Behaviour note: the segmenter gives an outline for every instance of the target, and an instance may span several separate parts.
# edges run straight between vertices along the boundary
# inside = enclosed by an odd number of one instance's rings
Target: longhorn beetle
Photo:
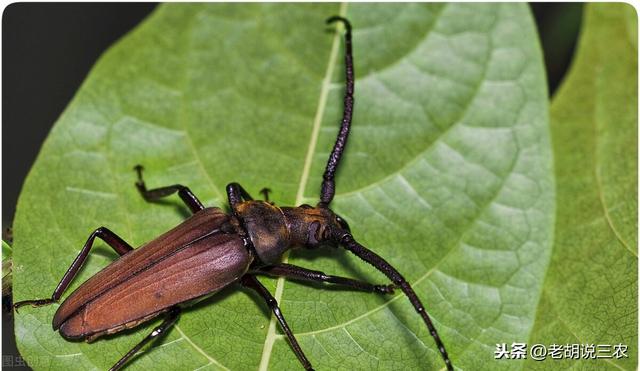
[[[266,301],[286,335],[295,354],[306,370],[313,368],[289,327],[275,299],[255,276],[262,275],[328,283],[372,293],[391,294],[396,287],[402,290],[423,320],[435,342],[448,370],[454,370],[445,347],[420,300],[404,277],[384,259],[355,240],[346,221],[328,208],[335,194],[334,176],[348,139],[354,104],[354,75],[351,26],[348,20],[339,16],[327,18],[327,23],[342,22],[346,29],[345,38],[346,89],[341,127],[323,175],[320,200],[315,207],[305,204],[295,207],[277,207],[268,201],[268,189],[263,190],[265,201],[255,200],[237,183],[229,184],[226,189],[232,213],[228,215],[216,207],[205,208],[188,187],[179,184],[148,190],[142,176],[142,165],[135,166],[138,179],[135,185],[144,199],[152,202],[176,193],[194,214],[186,221],[136,250],[106,227],[97,228],[90,236],[52,294],[51,298],[21,301],[14,304],[15,309],[28,304],[35,307],[57,303],[85,261],[96,238],[100,238],[116,251],[120,257],[81,285],[58,308],[53,319],[53,327],[66,339],[91,341],[105,334],[112,334],[138,325],[164,313],[166,319],[110,368],[117,371],[146,344],[168,330],[177,320],[184,304],[200,297],[214,293],[235,282],[256,291]],[[351,252],[386,275],[394,284],[377,285],[348,278],[335,276],[293,265],[280,263],[283,253],[293,247],[316,248],[339,245]],[[134,293],[137,300],[128,300]]]

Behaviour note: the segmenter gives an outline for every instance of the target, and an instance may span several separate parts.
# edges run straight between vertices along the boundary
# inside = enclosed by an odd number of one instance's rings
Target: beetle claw
[[[136,165],[135,165],[133,169],[135,170],[137,174],[137,178],[138,178],[135,184],[138,188],[143,187],[144,187],[144,182],[142,176],[142,172],[144,169],[144,167],[142,165],[138,164]]]
[[[52,304],[56,302],[56,300],[50,299],[36,299],[34,300],[27,300],[14,303],[12,307],[16,312],[17,313],[19,313],[18,308],[19,308],[25,305],[30,305],[35,308],[43,306]]]

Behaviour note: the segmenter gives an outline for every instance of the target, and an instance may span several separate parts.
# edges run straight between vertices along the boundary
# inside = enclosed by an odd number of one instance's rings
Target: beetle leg
[[[278,321],[282,329],[287,336],[293,349],[295,354],[306,370],[313,370],[312,366],[304,354],[301,348],[287,324],[275,298],[271,294],[258,280],[254,275],[246,274],[241,279],[241,284],[246,287],[253,289],[258,293],[266,300],[267,304],[272,310]]]
[[[235,211],[236,205],[244,201],[249,201],[253,199],[245,189],[239,184],[234,182],[227,185],[226,189],[229,203],[232,209]]]
[[[29,305],[37,307],[51,304],[58,301],[86,260],[96,237],[101,239],[116,251],[119,255],[123,255],[133,249],[130,245],[112,231],[105,227],[100,227],[91,234],[80,252],[66,272],[54,291],[51,298],[47,299],[26,300],[15,303],[12,307],[16,309],[24,305]]]
[[[126,354],[115,364],[110,369],[110,371],[116,371],[121,369],[125,363],[131,359],[140,349],[150,341],[165,333],[177,320],[181,311],[179,307],[175,306],[171,307],[165,320],[140,342]]]
[[[272,192],[269,188],[266,187],[262,189],[261,188],[260,192],[264,197],[264,201],[266,202],[270,202],[269,199],[269,193]]]
[[[171,195],[177,192],[179,196],[190,209],[194,213],[203,209],[204,209],[204,206],[188,187],[179,184],[158,188],[148,190],[143,179],[142,174],[143,167],[140,165],[136,165],[133,169],[137,171],[138,179],[135,184],[142,196],[146,201],[151,202]]]
[[[377,285],[349,278],[329,275],[319,271],[312,270],[289,264],[280,264],[263,267],[256,271],[256,273],[263,273],[271,276],[291,278],[290,279],[313,282],[324,282],[338,285],[366,292],[386,294],[394,294],[395,284],[383,285]]]
[[[234,182],[227,185],[227,192],[230,205],[235,209],[235,205],[243,201],[248,201],[253,200],[252,196],[239,184]],[[269,194],[272,190],[266,187],[261,189],[259,193],[263,195],[265,202],[269,202]]]

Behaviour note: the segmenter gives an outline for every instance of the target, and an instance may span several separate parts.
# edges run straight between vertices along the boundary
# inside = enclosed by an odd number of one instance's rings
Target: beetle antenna
[[[398,287],[404,292],[415,309],[423,319],[430,333],[433,338],[446,365],[447,370],[452,371],[454,370],[444,345],[439,336],[426,310],[418,297],[404,277],[392,266],[388,262],[378,255],[355,241],[351,234],[345,233],[341,239],[341,244],[348,250],[383,273]]]
[[[346,78],[346,86],[344,100],[344,110],[339,133],[327,163],[323,177],[319,207],[327,207],[331,202],[335,193],[335,183],[334,178],[336,170],[347,142],[352,119],[354,100],[354,74],[352,48],[351,25],[346,18],[338,16],[332,16],[325,21],[329,24],[340,20],[344,25],[346,30],[345,37],[345,56]]]

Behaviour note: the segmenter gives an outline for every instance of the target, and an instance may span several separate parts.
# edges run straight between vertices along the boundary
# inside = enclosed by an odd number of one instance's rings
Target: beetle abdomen
[[[216,292],[240,278],[248,269],[251,259],[241,239],[235,234],[222,234],[207,237],[174,254],[103,293],[83,306],[60,325],[60,333],[67,339],[82,339],[90,336],[95,337],[105,333],[113,333],[136,325],[164,311],[171,306],[208,294]]]
[[[138,321],[145,317],[161,311],[171,305],[216,291],[232,282],[244,273],[252,261],[238,234],[234,233],[229,216],[217,208],[208,208],[198,212],[177,227],[139,248],[127,253],[85,282],[64,301],[55,314],[53,321],[53,329],[60,329],[62,335],[68,338],[79,339],[116,327]],[[185,287],[177,287],[181,281]]]
[[[125,254],[103,269],[85,282],[66,299],[58,309],[53,320],[53,328],[58,329],[62,322],[79,310],[84,305],[100,295],[105,291],[131,278],[138,272],[151,266],[186,246],[190,243],[219,229],[224,224],[229,222],[229,216],[217,208],[207,208],[195,214],[176,227],[144,245]]]

